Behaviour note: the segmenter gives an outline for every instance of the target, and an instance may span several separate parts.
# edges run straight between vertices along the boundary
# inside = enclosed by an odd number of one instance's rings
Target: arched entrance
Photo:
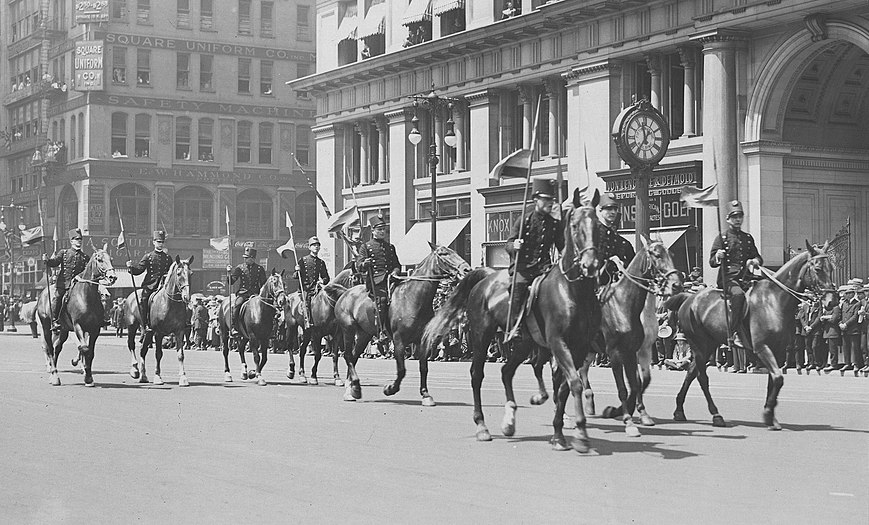
[[[78,219],[78,198],[74,188],[68,185],[63,188],[60,194],[57,205],[57,221],[58,239],[65,241],[69,231],[79,226]]]
[[[869,147],[869,73],[869,30],[849,21],[808,19],[805,28],[795,32],[778,44],[760,69],[747,108],[743,149],[747,162],[746,177],[740,181],[740,193],[749,203],[750,230],[757,236],[767,262],[776,266],[804,248],[804,241],[822,242],[840,235],[836,248],[837,281],[841,283],[853,276],[865,277],[869,271],[869,244],[866,239],[869,220]]]

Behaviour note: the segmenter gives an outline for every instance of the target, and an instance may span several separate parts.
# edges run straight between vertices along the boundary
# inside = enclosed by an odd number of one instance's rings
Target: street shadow
[[[797,424],[780,423],[783,430],[795,431],[800,432],[804,431],[811,432],[844,432],[864,434],[869,434],[869,430],[865,430],[841,427],[824,424],[807,424],[803,425]],[[753,428],[767,429],[767,425],[761,422],[757,421],[727,420],[728,426],[743,426]]]
[[[411,406],[422,406],[420,399],[413,400],[403,399],[380,398],[369,402],[374,403],[389,404]],[[436,404],[433,408],[442,407],[469,407],[473,404],[461,402],[443,402],[435,400]]]
[[[657,455],[666,460],[679,460],[699,456],[699,454],[682,450],[662,447],[663,443],[641,439],[626,441],[611,441],[591,436],[591,446],[592,450],[589,455],[610,456],[617,454],[638,453],[649,455]],[[508,438],[492,436],[496,439],[504,439],[511,443],[538,442],[550,443],[551,435],[535,436],[513,437]],[[564,430],[569,443],[572,436]]]
[[[708,423],[709,428],[696,429],[692,429],[665,427],[659,423],[654,426],[648,426],[636,425],[643,437],[644,436],[681,437],[685,436],[692,437],[702,437],[732,440],[742,440],[747,439],[747,435],[734,435],[722,434]],[[616,423],[612,425],[599,424],[589,425],[592,428],[596,428],[606,433],[624,434],[624,425],[620,423]]]

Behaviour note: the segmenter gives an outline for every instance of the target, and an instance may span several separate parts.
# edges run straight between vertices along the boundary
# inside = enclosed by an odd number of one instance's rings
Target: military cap
[[[614,208],[618,208],[618,204],[615,199],[613,194],[606,192],[600,194],[600,200],[598,206],[601,209]]]
[[[745,215],[744,214],[743,206],[741,202],[737,200],[733,200],[727,203],[727,215],[728,219],[731,215],[739,214]]]
[[[74,228],[76,229],[69,230],[68,235],[70,240],[75,240],[73,239],[81,240],[83,239],[82,230],[81,232],[80,228]]]
[[[555,199],[551,188],[552,186],[551,181],[544,179],[534,179],[532,182],[532,189],[533,191],[532,198],[549,199]]]
[[[251,246],[245,246],[243,255],[244,257],[248,257],[255,258],[257,255],[257,250]]]
[[[153,232],[153,240],[156,241],[165,241],[166,239],[166,232],[162,230],[157,230]]]
[[[372,229],[380,227],[385,227],[386,223],[381,215],[377,215],[369,218],[369,225]]]
[[[308,239],[308,246],[316,245],[320,245],[321,244],[319,239],[317,236],[313,236]]]

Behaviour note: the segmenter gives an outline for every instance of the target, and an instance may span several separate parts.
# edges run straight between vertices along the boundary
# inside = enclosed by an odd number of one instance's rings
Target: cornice
[[[620,61],[608,59],[599,62],[573,68],[568,72],[562,74],[562,78],[568,83],[582,81],[593,78],[615,74],[620,74],[622,69]]]
[[[725,44],[733,45],[742,43],[747,41],[748,35],[746,32],[722,28],[714,28],[698,33],[693,34],[688,37],[690,41],[699,43],[704,45]]]
[[[404,121],[413,116],[413,112],[408,108],[401,108],[401,109],[390,111],[385,113],[384,115],[387,121],[391,124],[396,122],[400,122]]]

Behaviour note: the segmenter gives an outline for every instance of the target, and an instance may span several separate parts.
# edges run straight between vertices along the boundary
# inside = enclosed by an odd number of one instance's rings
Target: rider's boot
[[[378,297],[376,300],[376,307],[379,313],[380,324],[377,342],[378,345],[386,345],[390,339],[387,329],[387,313],[388,311],[386,298]]]
[[[238,323],[238,319],[242,304],[236,297],[237,304],[233,305],[233,314],[232,318],[233,324],[230,331],[230,337],[234,338],[239,337],[240,334],[237,328]]]
[[[511,296],[510,318],[508,324],[509,331],[506,336],[504,342],[507,343],[515,341],[518,342],[522,340],[521,329],[521,316],[527,294],[528,286],[527,282],[517,280]]]
[[[63,295],[58,297],[53,305],[52,314],[51,331],[54,333],[59,333],[63,330],[59,322],[59,318],[66,298],[66,294]]]

